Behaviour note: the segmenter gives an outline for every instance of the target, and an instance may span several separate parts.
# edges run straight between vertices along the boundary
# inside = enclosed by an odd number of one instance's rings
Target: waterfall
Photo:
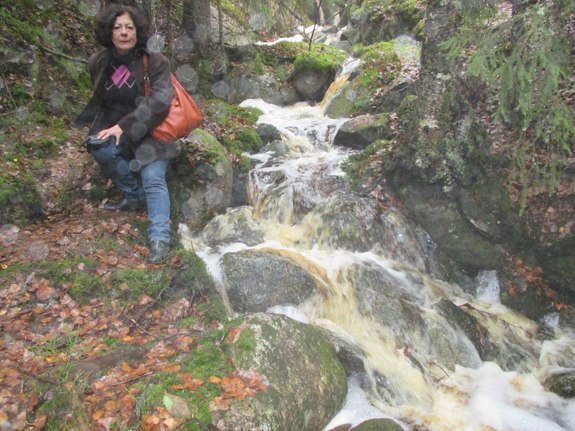
[[[290,258],[315,278],[321,287],[321,293],[302,304],[278,304],[269,310],[324,328],[361,351],[366,373],[350,377],[348,401],[326,430],[344,423],[358,424],[363,420],[376,417],[395,417],[407,430],[420,428],[441,431],[466,430],[527,431],[575,431],[575,400],[567,401],[546,391],[539,382],[542,377],[574,365],[575,333],[559,333],[556,339],[540,340],[536,323],[507,309],[497,300],[499,287],[494,273],[483,272],[476,282],[478,294],[474,296],[460,286],[440,280],[437,274],[427,270],[433,257],[429,237],[394,208],[379,210],[368,200],[349,195],[341,165],[352,152],[332,147],[333,138],[345,120],[325,118],[321,105],[312,106],[302,103],[288,107],[273,106],[261,100],[245,100],[241,106],[257,107],[263,112],[258,122],[274,125],[281,133],[288,150],[284,156],[270,153],[253,156],[255,166],[249,177],[250,206],[231,210],[219,216],[198,236],[182,238],[204,259],[216,282],[221,284],[220,259],[225,253],[248,249],[273,250]],[[464,330],[465,322],[480,326],[485,339],[475,340]],[[245,231],[261,233],[254,236],[232,231],[242,221]],[[340,85],[349,75],[347,68],[335,85]],[[494,359],[484,362],[480,359],[485,355]],[[349,220],[360,224],[355,231]]]

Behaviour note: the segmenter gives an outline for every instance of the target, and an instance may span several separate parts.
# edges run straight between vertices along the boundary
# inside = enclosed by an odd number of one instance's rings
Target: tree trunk
[[[446,117],[446,113],[451,113],[447,107],[454,102],[451,99],[456,86],[454,74],[456,67],[455,61],[449,58],[439,45],[455,34],[461,21],[461,12],[454,4],[455,2],[439,0],[429,0],[427,8],[427,14],[425,22],[425,38],[422,48],[422,62],[420,79],[418,87],[419,127],[417,128],[419,141],[418,145],[435,146],[442,141],[453,122],[453,118]]]
[[[137,1],[133,2],[140,10],[145,16],[149,23],[152,24],[152,17],[153,19],[151,0],[135,0]]]
[[[537,3],[537,0],[509,0],[512,5],[512,13],[513,15],[517,15],[525,11],[529,5]]]
[[[187,35],[191,38],[201,55],[205,56],[207,47],[211,41],[211,29],[210,0],[184,0],[183,5],[183,16],[182,25]]]

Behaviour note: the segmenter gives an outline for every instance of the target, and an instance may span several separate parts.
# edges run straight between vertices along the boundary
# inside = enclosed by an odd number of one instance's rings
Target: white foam
[[[269,313],[283,315],[288,317],[294,320],[304,323],[308,324],[308,319],[306,315],[296,307],[290,304],[284,305],[278,305],[271,307],[266,311]]]
[[[536,378],[531,374],[519,374],[515,372],[505,372],[495,363],[487,362],[480,368],[475,370],[457,367],[455,373],[446,380],[444,387],[448,393],[455,389],[450,395],[455,398],[454,408],[448,415],[458,417],[464,422],[469,424],[469,430],[481,430],[488,426],[497,431],[574,431],[575,400],[567,401],[552,393],[546,391]],[[447,413],[436,409],[437,419],[436,426],[432,429],[447,431],[446,421],[439,419]]]
[[[478,273],[475,280],[477,284],[476,291],[476,296],[478,300],[491,304],[500,304],[500,290],[499,281],[497,277],[497,272],[493,270],[485,270]]]
[[[392,417],[371,405],[365,393],[361,388],[357,377],[351,377],[348,381],[348,391],[345,403],[339,412],[323,430],[328,431],[337,426],[345,424],[349,424],[355,426],[367,420],[381,418],[387,418],[392,419]]]

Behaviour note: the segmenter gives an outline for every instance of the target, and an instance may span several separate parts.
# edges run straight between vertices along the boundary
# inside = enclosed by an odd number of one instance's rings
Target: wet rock
[[[378,139],[386,139],[391,138],[392,134],[388,126],[388,116],[385,114],[376,116],[367,114],[352,119],[343,124],[339,129],[334,139],[333,145],[354,149],[363,149],[373,142]]]
[[[215,217],[206,225],[202,232],[202,238],[208,244],[215,246],[232,243],[242,243],[250,246],[254,246],[263,242],[264,238],[263,232],[254,221],[252,217],[252,209],[249,207],[239,207],[235,208],[229,208],[226,213]]]
[[[416,220],[431,236],[436,243],[440,246],[440,250],[472,274],[482,269],[491,268],[499,268],[503,262],[501,258],[501,246],[495,241],[491,241],[476,229],[473,225],[487,226],[477,218],[474,224],[462,213],[460,203],[450,195],[443,192],[438,184],[428,185],[415,181],[411,181],[408,175],[393,178],[399,195],[404,203]]]
[[[570,399],[575,398],[575,371],[571,371],[553,375],[546,379],[544,383],[545,388],[550,391],[564,398]]]
[[[207,132],[197,129],[188,137],[195,145],[204,148],[211,160],[198,162],[194,160],[194,154],[187,154],[194,146],[184,146],[183,154],[174,163],[173,170],[168,178],[173,218],[176,223],[184,223],[193,229],[201,227],[208,220],[217,214],[222,213],[231,205],[234,172],[232,164],[226,155],[225,151],[217,139]],[[192,166],[190,158],[197,164]]]
[[[402,431],[404,428],[395,421],[391,419],[386,419],[382,418],[380,419],[373,419],[365,421],[358,425],[353,427],[350,431]]]
[[[354,103],[357,98],[357,92],[352,88],[352,84],[349,82],[345,82],[338,90],[325,104],[324,111],[325,115],[331,118],[343,118],[350,117],[354,109]]]
[[[310,243],[310,247],[316,244],[333,249],[343,249],[361,252],[372,251],[390,258],[405,262],[422,271],[426,271],[430,259],[428,238],[422,230],[408,221],[399,211],[392,208],[380,208],[375,201],[343,193],[336,192],[314,208],[303,220],[307,230],[307,238]]]
[[[5,246],[3,247],[13,244],[17,241],[20,230],[16,225],[10,224],[5,224],[0,227],[0,245]]]
[[[247,99],[261,99],[268,103],[281,106],[293,104],[299,101],[299,97],[294,88],[270,74],[259,75],[250,73],[244,73],[240,70],[233,70],[225,82],[225,87],[227,90],[223,96],[230,103],[238,104]]]
[[[320,70],[306,69],[294,70],[288,78],[288,80],[298,95],[300,99],[304,101],[317,102],[321,101],[330,85],[333,81],[335,76],[335,72],[331,70],[327,71]]]
[[[477,316],[478,312],[469,305],[457,306],[451,302],[446,300],[442,300],[434,307],[445,319],[465,333],[477,351],[482,361],[493,361],[500,365],[503,370],[520,370],[529,371],[532,366],[530,362],[536,355],[536,350],[532,340],[528,342],[510,331],[506,335],[505,339],[501,339],[498,334],[491,333],[486,325],[479,320]]]
[[[466,344],[466,340],[459,336],[448,320],[437,317],[435,312],[426,310],[426,306],[430,301],[426,294],[427,289],[425,285],[433,282],[414,272],[408,273],[410,287],[400,278],[395,277],[393,270],[384,270],[380,267],[364,265],[355,265],[347,271],[346,276],[354,280],[356,301],[360,314],[378,323],[399,350],[403,350],[415,368],[425,373],[430,363],[436,364],[445,369],[454,369],[456,364],[472,367],[477,366],[480,361],[473,347]],[[398,388],[394,386],[394,375],[385,376],[378,388],[383,397],[394,398]],[[433,340],[433,342],[422,342],[422,340]],[[432,289],[441,289],[438,285]]]
[[[268,144],[276,141],[281,140],[281,134],[278,129],[274,126],[269,124],[258,124],[256,127],[256,131],[259,136],[264,144]]]
[[[232,309],[237,312],[244,313],[265,311],[272,306],[288,303],[296,305],[300,304],[317,292],[317,285],[313,278],[301,267],[294,261],[287,257],[270,251],[258,250],[245,250],[245,251],[224,254],[221,263],[225,287]]]

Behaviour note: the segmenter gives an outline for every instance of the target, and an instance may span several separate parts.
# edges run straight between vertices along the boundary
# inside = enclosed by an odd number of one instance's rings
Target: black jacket
[[[137,59],[134,71],[137,84],[137,97],[134,109],[118,121],[132,151],[137,155],[137,149],[144,144],[151,144],[156,151],[156,159],[173,158],[177,153],[177,145],[173,142],[163,142],[157,141],[150,137],[150,131],[165,118],[170,108],[173,92],[169,60],[162,53],[148,53],[140,48],[137,53]],[[96,134],[103,127],[98,127],[97,115],[100,113],[101,99],[103,95],[103,87],[108,78],[109,68],[112,55],[110,49],[104,49],[90,56],[88,63],[89,72],[93,84],[94,92],[87,105],[74,122],[77,127],[89,126],[89,134]],[[148,73],[151,88],[149,97],[145,97],[144,82],[144,70],[142,57],[145,53],[149,56],[148,67]],[[113,123],[106,126],[113,127]]]

